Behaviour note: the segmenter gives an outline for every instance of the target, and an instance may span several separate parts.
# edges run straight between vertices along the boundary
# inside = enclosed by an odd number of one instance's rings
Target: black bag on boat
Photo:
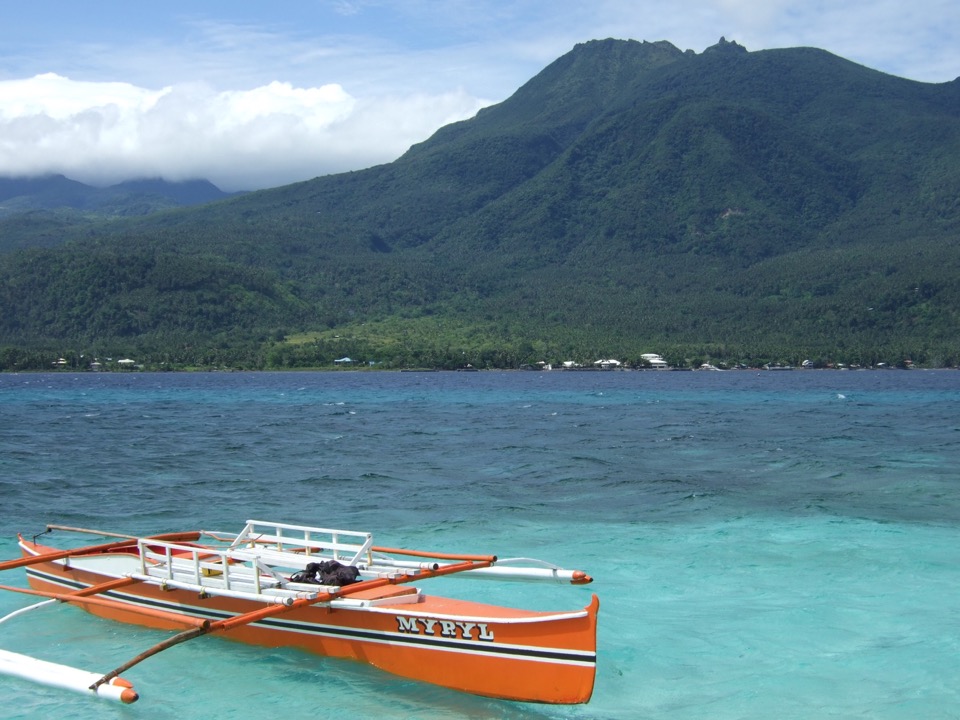
[[[294,582],[303,583],[320,584],[320,581],[317,576],[320,564],[312,562],[306,565],[305,570],[297,572],[290,577],[290,581]]]
[[[356,567],[349,565],[344,565],[334,560],[330,560],[322,563],[310,562],[304,570],[293,574],[290,579],[293,582],[338,586],[348,585],[358,581],[359,571]]]
[[[349,565],[344,565],[334,560],[330,560],[320,564],[317,575],[322,585],[329,585],[342,586],[351,584],[358,581],[359,571],[355,566]]]

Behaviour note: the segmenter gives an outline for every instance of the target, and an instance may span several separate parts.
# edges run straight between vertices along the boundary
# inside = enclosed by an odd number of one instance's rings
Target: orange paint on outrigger
[[[70,552],[20,539],[28,580],[33,592],[80,604],[92,614],[159,629],[186,630],[147,651],[99,680],[104,683],[160,650],[214,631],[234,640],[270,647],[296,647],[322,655],[361,661],[397,675],[475,694],[516,701],[573,704],[590,700],[595,678],[598,599],[594,594],[584,608],[560,612],[535,611],[424,594],[414,583],[446,575],[500,580],[549,581],[579,586],[593,580],[585,573],[531,560],[497,560],[495,556],[436,553],[373,546],[371,534],[250,520],[238,534],[200,532],[132,539]],[[330,560],[357,569],[357,582],[341,586],[312,584],[293,577],[312,564]]]

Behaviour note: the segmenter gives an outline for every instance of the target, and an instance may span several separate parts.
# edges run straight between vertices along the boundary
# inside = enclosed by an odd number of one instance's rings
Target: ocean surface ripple
[[[257,717],[312,718],[337,709],[357,718],[948,718],[960,716],[960,480],[960,373],[949,371],[798,372],[619,372],[63,374],[0,374],[0,560],[16,556],[16,533],[37,534],[50,522],[139,534],[186,529],[237,530],[250,518],[373,531],[382,544],[537,557],[586,570],[597,579],[589,588],[481,585],[441,579],[426,591],[478,594],[494,601],[555,609],[581,608],[595,591],[601,598],[597,686],[590,705],[569,708],[513,704],[476,698],[399,679],[361,665],[205,638],[165,651],[129,672],[143,698],[129,709],[0,676],[4,718]],[[56,605],[0,625],[0,647],[106,672],[164,637],[163,633],[96,620],[76,609]],[[0,597],[0,616],[30,601],[8,592]],[[23,585],[22,571],[8,571],[0,582]]]

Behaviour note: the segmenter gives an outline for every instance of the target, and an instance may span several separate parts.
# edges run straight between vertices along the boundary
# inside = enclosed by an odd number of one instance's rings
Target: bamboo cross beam
[[[81,605],[92,605],[110,608],[114,610],[131,611],[131,605],[119,601],[93,596],[87,596],[71,593],[59,593],[5,585],[0,585],[0,590],[5,590],[30,595],[49,598],[69,603]],[[183,626],[201,626],[209,625],[209,620],[195,618],[189,615],[169,612],[148,607],[138,606],[134,611],[138,614],[162,620],[172,624]]]
[[[86,597],[106,592],[117,588],[124,587],[141,581],[131,577],[125,576],[94,585],[74,591],[67,594],[72,598]]]
[[[55,524],[48,524],[46,527],[46,533],[55,530],[96,535],[104,537],[108,537],[125,538],[131,540],[138,540],[137,536],[113,532],[104,531],[96,529],[84,528]]]
[[[387,554],[396,554],[410,556],[439,559],[448,560],[456,560],[493,563],[497,560],[496,556],[436,552],[407,549],[392,548],[379,546],[374,546],[370,549],[375,552],[379,552]]]

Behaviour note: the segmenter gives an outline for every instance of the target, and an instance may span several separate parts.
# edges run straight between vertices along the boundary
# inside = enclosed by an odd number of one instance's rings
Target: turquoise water
[[[48,522],[137,533],[192,529],[237,530],[250,517],[371,531],[381,544],[539,557],[590,572],[596,582],[585,588],[438,580],[425,591],[485,595],[499,602],[554,609],[580,608],[594,591],[601,597],[597,685],[590,705],[575,707],[534,706],[481,699],[392,677],[361,665],[203,638],[167,650],[126,673],[142,696],[129,708],[0,676],[0,715],[10,718],[310,718],[328,714],[364,718],[957,718],[960,710],[960,373],[915,371],[742,373],[583,372],[0,375],[0,559],[16,555],[15,535],[40,533]],[[167,635],[92,618],[72,607],[50,606],[0,625],[0,647],[105,673]],[[0,594],[0,615],[30,603],[29,597]],[[22,571],[6,571],[0,582],[23,585]]]

